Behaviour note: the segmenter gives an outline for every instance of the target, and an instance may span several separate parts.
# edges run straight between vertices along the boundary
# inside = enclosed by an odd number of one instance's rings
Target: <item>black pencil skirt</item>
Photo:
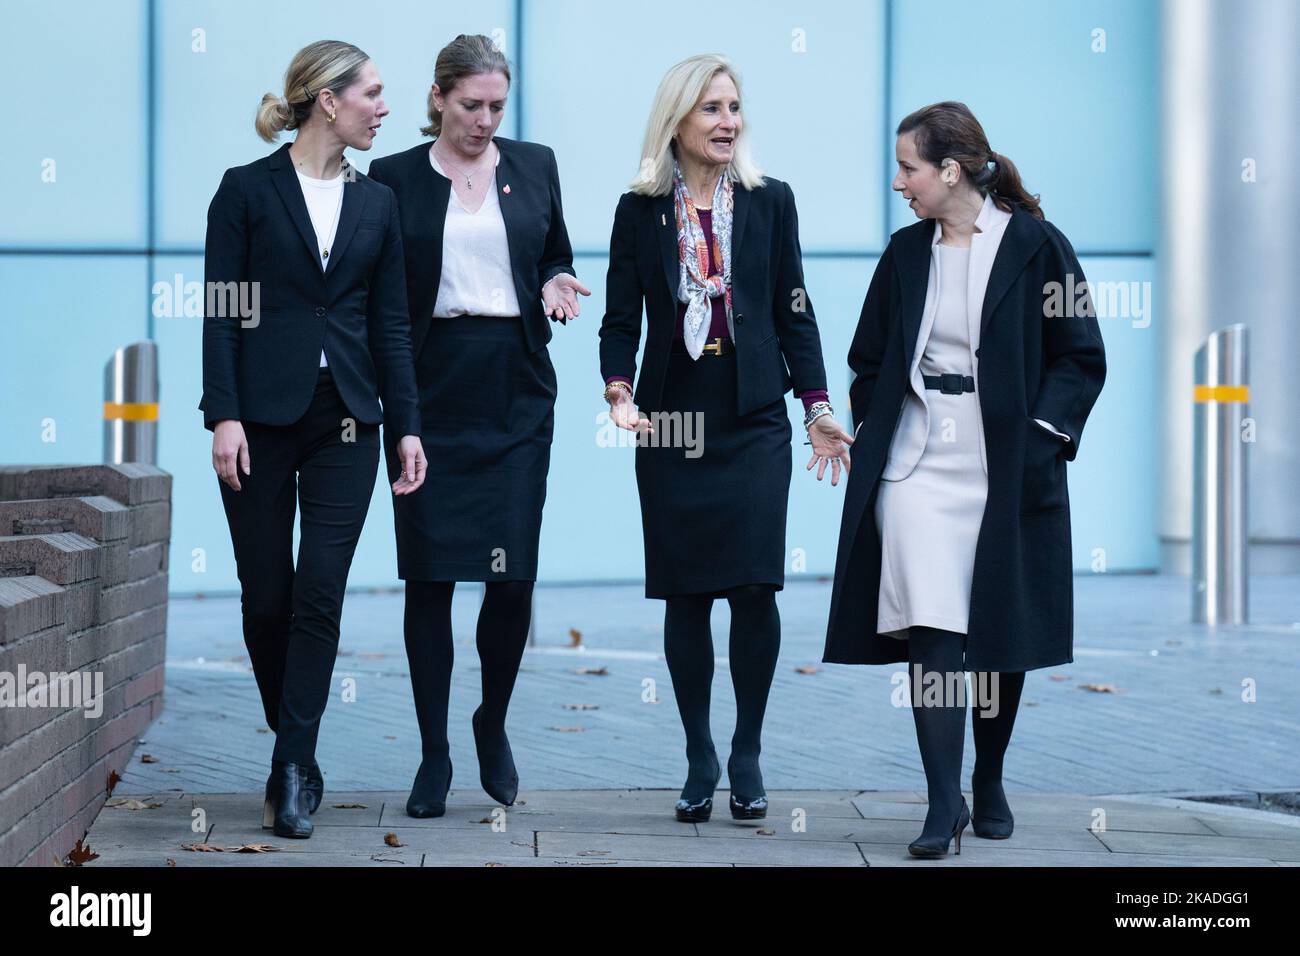
[[[784,398],[744,416],[738,416],[735,352],[719,356],[706,353],[697,361],[676,346],[670,356],[661,410],[642,410],[657,430],[655,436],[637,442],[635,461],[644,539],[647,598],[716,592],[743,585],[767,584],[783,588],[786,516],[792,463],[790,419]]]
[[[557,378],[546,348],[528,353],[520,317],[459,316],[436,319],[416,361],[422,423],[422,443],[429,464],[425,484],[413,494],[393,497],[399,577],[405,580],[448,581],[536,580],[539,539],[553,431]],[[384,442],[390,481],[397,481],[401,470],[393,439]]]

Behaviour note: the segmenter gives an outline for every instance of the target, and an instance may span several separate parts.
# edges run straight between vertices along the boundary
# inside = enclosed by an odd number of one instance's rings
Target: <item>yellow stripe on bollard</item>
[[[1249,401],[1249,387],[1244,385],[1237,386],[1227,385],[1210,386],[1206,385],[1194,385],[1194,401],[1198,403],[1211,401],[1225,403],[1244,403]]]
[[[118,419],[132,421],[157,421],[159,417],[159,403],[115,403],[105,401],[103,405],[103,417],[107,420]]]

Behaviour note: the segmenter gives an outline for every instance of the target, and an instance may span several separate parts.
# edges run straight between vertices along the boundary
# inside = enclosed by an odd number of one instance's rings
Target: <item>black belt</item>
[[[964,376],[957,373],[945,373],[938,375],[923,375],[924,386],[928,389],[938,389],[944,394],[958,394],[975,391],[975,385],[973,376]]]
[[[727,355],[734,351],[734,344],[728,337],[715,337],[705,343],[700,357]],[[674,338],[673,345],[673,351],[688,354],[684,340]]]

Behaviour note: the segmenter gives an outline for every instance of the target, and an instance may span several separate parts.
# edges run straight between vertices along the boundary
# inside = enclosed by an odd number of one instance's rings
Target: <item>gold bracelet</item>
[[[630,399],[632,395],[631,389],[625,381],[617,380],[607,384],[603,393],[604,400],[608,403],[612,403],[609,397],[611,388],[621,389],[627,393]]]

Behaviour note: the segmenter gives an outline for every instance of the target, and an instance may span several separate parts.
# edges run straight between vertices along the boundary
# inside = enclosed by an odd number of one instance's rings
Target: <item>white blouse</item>
[[[311,178],[299,171],[297,173],[316,238],[318,251],[322,253],[332,247],[336,235],[343,194],[343,173],[330,180]],[[326,357],[322,348],[319,367],[327,367]],[[322,269],[326,267],[327,259],[323,254],[321,260]]]
[[[472,214],[462,205],[453,187],[450,192],[443,232],[442,265],[433,318],[445,318],[460,315],[516,317],[521,314],[514,283],[505,225],[501,212],[495,169],[481,207]],[[450,179],[438,162],[430,146],[429,161],[438,173]]]

